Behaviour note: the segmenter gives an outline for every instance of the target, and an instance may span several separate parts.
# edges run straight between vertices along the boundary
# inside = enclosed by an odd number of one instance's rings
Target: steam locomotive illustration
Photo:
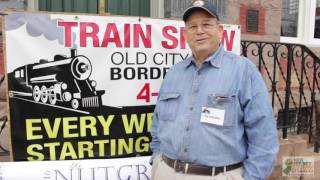
[[[85,55],[77,55],[76,49],[71,49],[71,53],[70,57],[63,55],[56,54],[53,61],[49,61],[44,59],[40,59],[39,63],[27,64],[16,69],[8,75],[9,85],[9,97],[21,97],[25,98],[27,97],[35,102],[61,106],[70,107],[73,109],[83,109],[102,106],[101,96],[105,93],[104,90],[96,90],[96,81],[88,79],[92,72],[92,66],[90,61]]]

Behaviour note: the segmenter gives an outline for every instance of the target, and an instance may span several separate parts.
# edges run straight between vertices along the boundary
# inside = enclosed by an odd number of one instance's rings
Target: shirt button
[[[193,109],[193,107],[188,108],[190,109],[191,112]]]
[[[186,127],[185,130],[188,131],[191,129],[188,127]]]
[[[188,152],[188,149],[186,148],[185,147],[184,152]]]

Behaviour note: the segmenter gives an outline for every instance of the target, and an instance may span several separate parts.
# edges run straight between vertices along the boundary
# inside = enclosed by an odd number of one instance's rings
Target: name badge
[[[223,126],[224,122],[225,111],[224,109],[212,108],[206,107],[202,107],[202,110],[200,122],[213,124]]]

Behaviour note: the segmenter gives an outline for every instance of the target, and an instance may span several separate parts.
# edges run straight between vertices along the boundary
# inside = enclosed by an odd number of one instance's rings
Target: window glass
[[[20,71],[18,70],[16,71],[15,72],[15,78],[20,78]]]
[[[27,7],[27,0],[0,0],[0,10],[13,10],[11,9],[20,10],[25,10]]]
[[[38,3],[40,12],[41,11],[61,12],[71,12],[90,13],[98,13],[98,0],[39,0]]]
[[[299,12],[299,0],[283,0],[282,3],[282,9],[281,28],[281,36],[293,37],[297,37],[298,18]]]
[[[315,16],[315,25],[314,34],[314,38],[320,38],[320,0],[318,0],[316,1],[316,5],[315,9],[316,7]]]
[[[186,8],[187,8],[191,5],[192,1],[193,0],[164,0],[164,17],[167,18],[174,18],[181,19],[182,17],[182,15]],[[208,0],[210,1],[215,5],[218,15],[219,13],[220,21],[222,21],[222,23],[226,16],[225,10],[226,8],[226,1],[224,0]]]
[[[139,16],[143,16],[150,17],[150,0],[106,0],[106,2],[105,11],[111,13],[111,14],[124,15]]]

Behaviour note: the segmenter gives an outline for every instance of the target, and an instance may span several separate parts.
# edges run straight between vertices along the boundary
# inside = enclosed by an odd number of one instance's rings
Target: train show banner
[[[191,54],[183,35],[184,23],[180,21],[133,17],[126,17],[52,14],[26,13],[13,13],[5,16],[5,35],[6,65],[8,80],[12,153],[14,161],[94,159],[146,156],[151,154],[149,145],[153,111],[162,79],[172,65],[184,60]],[[240,54],[240,31],[239,26],[231,25],[225,25],[222,42],[227,50]]]

